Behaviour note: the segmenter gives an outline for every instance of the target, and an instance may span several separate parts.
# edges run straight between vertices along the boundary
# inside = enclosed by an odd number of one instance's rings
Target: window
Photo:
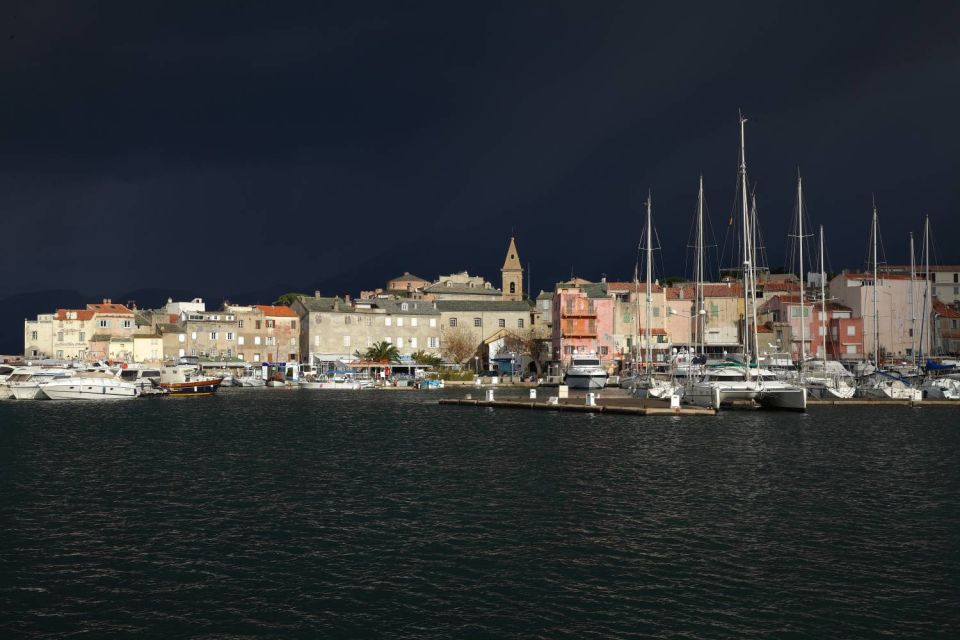
[[[392,344],[392,338],[388,336],[384,338],[384,342],[389,343],[387,344]]]
[[[410,321],[411,326],[413,327],[417,327],[418,325],[418,319],[416,318],[411,318]]]
[[[544,300],[542,301],[541,302],[541,308],[544,310],[550,310],[550,301],[548,300]]]
[[[372,322],[373,318],[371,317],[367,317],[366,319],[365,317],[365,322],[366,326],[372,326],[373,323]]]
[[[38,338],[38,333],[37,331],[33,331],[31,335],[32,335],[32,340],[37,340]]]
[[[122,328],[131,328],[132,326],[132,321],[130,320],[123,320],[122,323]]]
[[[237,356],[238,360],[243,361],[244,361],[245,358],[243,353],[238,353]]]
[[[524,319],[520,318],[517,322],[517,326],[521,329],[524,328]]]
[[[482,325],[482,321],[480,317],[476,317],[473,319],[473,323],[474,327],[481,327]]]
[[[253,361],[256,362],[260,362],[261,358],[259,353],[254,353],[253,356]]]
[[[351,345],[351,336],[347,335],[344,335],[342,339],[342,343],[344,347],[350,347]]]
[[[404,319],[402,317],[398,317],[396,320],[396,326],[401,327],[402,327],[404,323],[403,322]]]
[[[436,337],[428,337],[428,347],[431,348],[438,348],[439,346],[439,339]]]
[[[226,340],[228,341],[232,341],[234,338],[234,334],[231,332],[227,332],[226,335]]]
[[[960,282],[960,274],[956,273],[954,273],[953,276],[953,282],[956,283]]]
[[[910,338],[914,337],[914,330],[915,329],[911,328],[909,329],[908,330],[908,334]]]
[[[850,354],[854,354],[857,353],[856,349],[856,345],[846,345],[846,353]]]
[[[256,320],[255,323],[255,329],[259,330],[260,328],[261,330],[261,322],[260,320]]]
[[[185,350],[181,348],[181,349],[178,350],[178,357],[182,357],[185,356]]]
[[[319,335],[315,335],[314,346],[320,347],[320,337]]]
[[[322,322],[322,315],[318,313],[314,315],[314,324],[321,324]]]
[[[449,326],[452,327],[457,327],[457,318],[450,318],[449,321]]]
[[[392,326],[392,318],[388,316],[388,317],[385,318],[385,326],[390,327],[388,326]]]
[[[275,341],[275,337],[273,336],[267,336],[266,339],[266,346],[273,346],[276,344]]]
[[[214,332],[210,332],[209,335],[210,340],[217,340],[217,336],[218,336],[217,332],[213,331]]]
[[[660,315],[660,308],[658,307],[653,307],[652,310],[652,316],[655,317],[659,317]]]
[[[275,320],[273,319],[270,319],[266,320],[266,328],[275,328]]]
[[[429,326],[432,328],[435,328],[436,326],[436,319],[434,318],[430,318]]]
[[[191,338],[192,340],[196,340],[197,338],[197,332],[195,331],[193,332],[191,332]]]
[[[295,337],[291,337],[290,339],[289,337],[289,345],[292,346],[296,346],[297,342],[297,340]]]
[[[847,336],[855,336],[856,334],[856,329],[855,325],[848,325],[847,328]]]
[[[197,352],[196,348],[191,348],[191,356],[196,356],[197,354]]]
[[[185,342],[186,336],[185,334],[178,334],[178,342],[182,343]]]
[[[80,342],[84,342],[85,340],[85,333],[84,331],[80,331],[79,334],[79,340]]]
[[[505,319],[502,319],[502,318],[498,320],[498,327],[503,328],[505,327]]]
[[[515,294],[516,292],[516,284],[515,282],[511,282],[509,286],[509,290],[510,294]]]
[[[818,326],[819,336],[821,336],[821,337],[826,335],[826,328],[822,326],[820,326],[819,328]]]
[[[344,324],[348,325],[351,324],[351,316],[347,315],[345,315],[344,318]]]
[[[238,328],[243,328],[244,326],[244,320],[240,319],[242,320],[238,320]],[[242,360],[242,357],[241,358]]]
[[[373,343],[372,337],[368,336],[366,338],[366,345],[367,347],[371,347]]]
[[[110,321],[106,319],[103,319],[99,320],[98,325],[101,328],[109,328],[110,326]]]
[[[61,350],[57,350],[56,355],[56,356],[58,359],[62,359],[63,357],[63,351]]]
[[[401,305],[401,309],[402,311],[406,311],[410,308],[409,307],[408,303],[402,303]]]
[[[233,356],[233,352],[232,348],[228,348],[226,352],[228,358],[232,358]]]
[[[291,329],[295,330],[297,327],[297,321],[295,320],[291,320]]]
[[[261,337],[259,336],[255,336],[254,339],[254,344],[256,345],[260,345],[261,343]]]
[[[64,331],[59,331],[57,335],[57,341],[59,342],[63,342],[64,340]]]
[[[602,355],[607,355],[608,353],[608,347],[606,346],[601,346],[599,349],[599,354]]]
[[[403,348],[404,345],[402,337],[398,337],[396,343],[397,348]]]
[[[245,337],[243,336],[238,336],[237,341],[238,339],[238,346],[243,346],[245,343]]]
[[[816,318],[820,321],[824,321],[826,319],[825,316],[824,312],[820,311],[819,313],[818,311],[818,318]]]
[[[417,346],[417,342],[418,342],[416,337],[411,337],[409,341],[409,345],[411,349],[416,349],[418,345]]]

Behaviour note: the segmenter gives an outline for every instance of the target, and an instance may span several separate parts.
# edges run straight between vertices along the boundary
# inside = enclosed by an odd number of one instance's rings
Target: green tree
[[[421,350],[412,354],[412,359],[417,363],[432,366],[437,366],[443,363],[441,358],[433,354]]]
[[[273,303],[273,305],[284,306],[291,306],[294,301],[299,297],[306,297],[308,294],[294,292],[290,292],[282,295],[277,298]]]
[[[399,362],[400,356],[396,346],[384,341],[375,343],[365,351],[364,358],[368,360],[394,362]]]

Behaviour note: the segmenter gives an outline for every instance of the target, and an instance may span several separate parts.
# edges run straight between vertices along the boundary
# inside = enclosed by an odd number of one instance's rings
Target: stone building
[[[424,297],[429,300],[458,300],[491,301],[501,300],[503,296],[501,290],[494,287],[490,282],[479,276],[471,276],[466,270],[462,272],[441,276],[433,283],[423,288]]]
[[[503,299],[509,301],[519,301],[524,299],[523,280],[523,270],[515,244],[515,240],[512,236],[510,241],[503,265],[501,269],[502,281],[502,291]]]
[[[440,344],[440,313],[432,301],[401,299],[364,299],[353,301],[346,298],[315,296],[299,297],[291,307],[301,321],[300,350],[303,360],[314,364],[354,360],[357,352],[362,353],[376,342],[388,342],[396,347],[402,358],[408,358],[419,350],[439,356]]]

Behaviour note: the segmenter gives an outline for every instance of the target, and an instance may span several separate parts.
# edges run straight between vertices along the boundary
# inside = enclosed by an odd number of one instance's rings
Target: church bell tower
[[[516,247],[514,238],[511,237],[508,249],[502,269],[502,296],[505,301],[519,301],[523,300],[523,271]]]

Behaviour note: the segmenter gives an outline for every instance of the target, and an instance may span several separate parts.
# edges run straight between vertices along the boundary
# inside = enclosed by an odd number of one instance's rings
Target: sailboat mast
[[[699,181],[697,217],[697,235],[696,280],[695,307],[694,311],[696,319],[695,324],[695,329],[697,333],[697,347],[701,356],[704,352],[705,314],[704,306],[704,253],[703,240],[704,236],[703,221],[703,207],[704,203],[703,188],[703,180],[701,175]]]
[[[823,227],[821,224],[819,228],[820,252],[820,290],[821,305],[820,322],[820,332],[822,339],[822,353],[823,371],[826,372],[827,334],[825,324],[826,320],[825,295],[825,278],[824,255],[824,246]]]
[[[910,284],[909,289],[911,305],[911,352],[916,360],[917,356],[917,342],[918,338],[916,330],[916,299],[914,283],[916,276],[914,237],[913,232],[909,232],[910,250]]]
[[[924,245],[925,277],[924,298],[922,307],[923,319],[921,326],[921,334],[919,343],[921,354],[924,346],[923,341],[924,327],[927,320],[930,316],[930,308],[932,305],[932,300],[930,294],[930,270],[929,241],[930,237],[929,228],[929,215],[925,216],[924,239]],[[932,352],[932,345],[927,352],[928,354]],[[930,336],[934,332],[931,327]]]
[[[798,233],[799,252],[800,308],[800,346],[799,355],[800,377],[801,383],[803,379],[803,372],[805,357],[805,306],[804,302],[805,298],[804,293],[804,264],[803,247],[804,243],[803,224],[803,213],[802,180],[798,170],[797,193]]]
[[[880,364],[879,335],[878,283],[878,232],[877,210],[874,202],[873,206],[872,223],[872,241],[873,263],[873,306],[874,342],[873,346],[874,350],[875,364],[878,368]]]
[[[651,326],[652,320],[652,297],[651,293],[652,281],[652,203],[651,194],[648,192],[647,207],[646,234],[647,253],[646,264],[646,326],[645,331],[646,351],[645,355],[646,365],[646,369],[649,375],[652,359],[652,349],[651,340],[652,330]]]
[[[751,359],[750,354],[749,323],[748,316],[750,300],[749,274],[752,268],[750,250],[751,228],[749,215],[745,150],[745,127],[746,119],[740,114],[740,165],[739,169],[741,186],[742,218],[743,268],[744,307],[743,324],[743,345],[746,373],[748,381],[751,377],[749,364]]]

